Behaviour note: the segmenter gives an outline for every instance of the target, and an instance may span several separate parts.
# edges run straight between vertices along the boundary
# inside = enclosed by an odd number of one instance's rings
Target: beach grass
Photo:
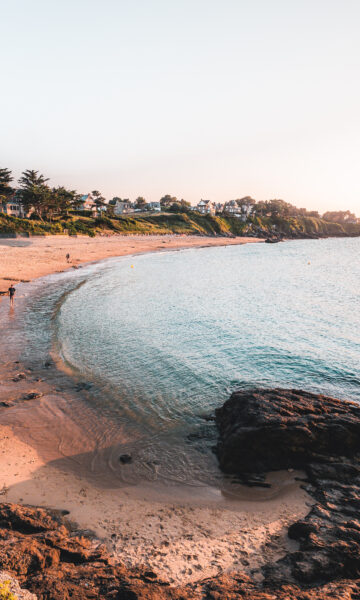
[[[90,215],[82,215],[76,212],[56,217],[49,221],[32,218],[27,220],[0,214],[0,235],[12,235],[16,234],[35,235],[52,235],[61,234],[94,236],[98,234],[129,234],[154,235],[177,234],[211,236],[257,236],[264,237],[276,235],[289,238],[343,236],[353,236],[360,235],[360,224],[340,224],[313,217],[304,216],[290,217],[263,217],[257,216],[250,218],[245,222],[235,217],[216,215],[202,215],[196,212],[125,215],[117,217],[106,215],[95,218]]]

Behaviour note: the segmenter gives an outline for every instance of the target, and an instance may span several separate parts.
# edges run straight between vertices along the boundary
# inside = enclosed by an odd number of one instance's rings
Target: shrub
[[[11,592],[10,585],[10,581],[5,581],[1,583],[0,584],[0,600],[18,600],[18,597]]]

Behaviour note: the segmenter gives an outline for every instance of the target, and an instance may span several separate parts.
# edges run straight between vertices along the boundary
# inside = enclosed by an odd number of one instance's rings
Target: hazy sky
[[[25,168],[38,169],[50,177],[53,184],[64,184],[83,192],[98,188],[108,197],[117,196],[134,198],[140,194],[152,201],[167,193],[195,202],[204,197],[219,201],[250,195],[258,199],[281,198],[303,207],[320,209],[349,208],[360,214],[360,0],[0,0],[1,30],[0,165],[12,168],[17,176]]]

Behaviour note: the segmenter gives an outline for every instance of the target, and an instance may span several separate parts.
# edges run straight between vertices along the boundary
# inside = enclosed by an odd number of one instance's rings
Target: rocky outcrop
[[[358,519],[360,504],[360,407],[353,403],[295,390],[276,389],[241,391],[234,393],[224,406],[216,411],[216,420],[220,435],[217,451],[221,467],[226,473],[233,473],[244,478],[251,478],[253,473],[257,474],[273,470],[295,468],[305,470],[304,488],[314,497],[315,504],[306,518],[293,524],[289,529],[289,537],[299,542],[299,551],[289,554],[275,565],[268,565],[265,569],[265,584],[272,586],[294,582],[306,586],[347,579],[355,586],[359,585],[360,569],[360,524]]]
[[[183,596],[175,590],[170,590],[168,585],[158,582],[155,574],[146,570],[129,570],[113,561],[104,547],[97,541],[72,530],[70,526],[61,514],[43,509],[7,503],[0,505],[0,567],[18,578],[21,584],[29,590],[36,593],[39,600],[83,600],[87,599],[150,600],[180,600]]]
[[[360,600],[360,525],[358,517],[360,506],[360,410],[357,405],[299,391],[275,389],[236,392],[215,414],[220,436],[217,452],[222,470],[258,484],[267,470],[299,468],[305,471],[303,485],[313,497],[314,504],[308,516],[289,527],[289,536],[299,542],[299,548],[274,564],[267,564],[263,571],[264,579],[261,583],[244,574],[229,574],[174,589],[146,568],[129,569],[115,562],[98,540],[77,530],[67,521],[65,513],[7,503],[0,505],[0,567],[18,579],[21,586],[36,594],[39,600],[213,600]]]
[[[32,595],[25,590],[35,593],[38,600],[257,600],[331,600],[337,598],[347,600],[358,600],[359,589],[354,581],[349,580],[316,586],[307,591],[301,586],[268,579],[265,586],[252,581],[247,575],[237,574],[224,575],[182,588],[172,588],[166,583],[157,580],[156,574],[146,569],[129,569],[114,563],[104,547],[98,541],[73,530],[60,513],[28,506],[9,504],[0,505],[0,566],[20,581],[23,595],[18,595],[19,599],[32,600]],[[17,583],[12,579],[13,590],[21,590]]]
[[[326,463],[339,457],[353,457],[360,449],[360,406],[320,395],[294,390],[275,389],[273,390],[255,390],[235,392],[223,406],[216,410],[216,421],[220,436],[217,451],[222,470],[227,473],[255,473],[290,468],[305,468],[311,463]]]

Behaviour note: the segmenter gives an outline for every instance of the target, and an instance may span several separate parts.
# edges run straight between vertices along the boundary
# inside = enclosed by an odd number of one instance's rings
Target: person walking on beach
[[[10,306],[13,307],[14,305],[14,298],[16,291],[13,284],[12,283],[8,290],[9,295],[10,299]]]
[[[66,255],[66,259],[69,264],[70,259],[70,255],[68,252]]]

